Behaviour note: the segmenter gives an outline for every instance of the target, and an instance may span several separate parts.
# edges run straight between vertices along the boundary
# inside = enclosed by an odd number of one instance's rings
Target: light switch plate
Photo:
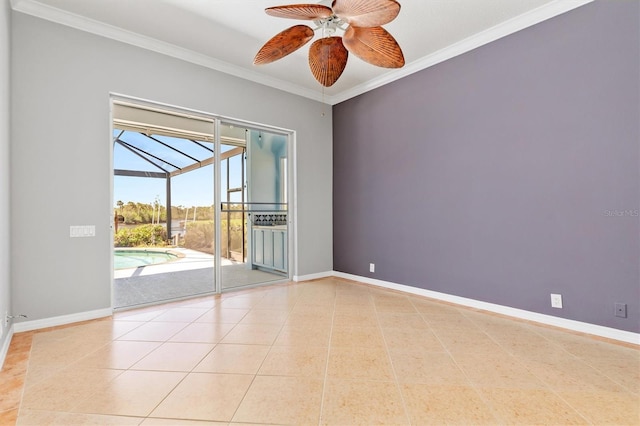
[[[87,237],[95,237],[95,225],[84,225],[76,226],[72,225],[70,228],[70,238]]]

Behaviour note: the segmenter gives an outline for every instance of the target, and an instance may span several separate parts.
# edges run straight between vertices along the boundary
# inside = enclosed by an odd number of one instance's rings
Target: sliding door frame
[[[287,252],[288,260],[287,276],[282,279],[238,288],[239,289],[261,285],[267,285],[290,281],[297,273],[297,208],[296,155],[296,132],[292,130],[228,117],[207,112],[149,100],[116,93],[110,93],[109,98],[109,147],[110,162],[109,197],[110,213],[109,222],[110,236],[109,240],[111,297],[111,308],[115,311],[114,276],[113,262],[114,250],[114,236],[115,232],[113,203],[114,191],[114,157],[113,142],[114,120],[114,102],[124,102],[134,104],[140,107],[154,110],[158,109],[181,115],[207,119],[213,121],[214,142],[214,162],[213,167],[215,240],[214,281],[211,294],[218,294],[237,289],[230,289],[226,290],[222,288],[221,255],[221,234],[220,230],[222,193],[221,182],[221,144],[220,123],[231,124],[252,130],[263,131],[287,137],[287,238],[288,248]],[[166,303],[166,301],[151,302],[147,305]],[[185,298],[202,296],[207,294],[185,296]]]
[[[297,234],[296,221],[297,215],[296,193],[295,146],[295,131],[224,117],[216,117],[216,129],[215,148],[217,159],[221,159],[221,136],[219,130],[221,124],[227,124],[253,131],[261,131],[283,136],[287,139],[287,165],[286,176],[287,182],[286,186],[287,192],[287,275],[279,280],[269,281],[257,284],[251,284],[234,288],[222,289],[222,267],[216,267],[216,285],[219,293],[245,288],[291,281],[297,270],[297,252],[296,248]],[[216,213],[220,215],[222,201],[221,176],[221,169],[218,161],[214,162],[218,167],[216,178],[218,183],[215,187],[216,194]],[[251,253],[252,248],[251,235],[248,235],[248,259],[252,257]],[[246,176],[247,182],[242,182],[251,185],[251,171],[247,164]],[[221,250],[216,250],[216,266],[221,265]],[[245,151],[246,155],[250,155],[249,143],[246,139]],[[216,216],[216,223],[220,224],[221,217]],[[216,245],[221,243],[216,234]],[[249,233],[252,226],[248,226]]]

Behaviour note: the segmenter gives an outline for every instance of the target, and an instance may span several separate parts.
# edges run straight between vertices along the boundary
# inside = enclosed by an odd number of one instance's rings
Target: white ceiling
[[[537,23],[585,4],[593,0],[400,0],[401,8],[399,16],[385,27],[397,40],[405,54],[406,66],[397,70],[379,68],[362,61],[354,55],[350,55],[346,69],[335,85],[325,89],[312,77],[307,60],[308,45],[279,61],[258,67],[253,65],[253,58],[262,45],[277,33],[295,24],[306,22],[272,17],[265,14],[264,9],[271,6],[304,3],[302,0],[12,0],[12,6],[15,10],[156,51],[330,104],[337,103]],[[329,5],[329,0],[325,0],[313,2]]]

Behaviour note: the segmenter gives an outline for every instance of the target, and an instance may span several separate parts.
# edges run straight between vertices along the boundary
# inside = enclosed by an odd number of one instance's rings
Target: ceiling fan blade
[[[346,31],[343,37],[343,41],[346,48],[352,53],[368,63],[381,67],[390,68],[401,68],[405,63],[403,52],[398,44],[391,34],[381,27],[363,28],[350,26]]]
[[[394,0],[333,0],[333,11],[337,16],[350,24],[359,27],[375,27],[383,25],[390,22],[396,18],[400,10],[400,4]]]
[[[265,11],[268,15],[277,17],[302,20],[315,20],[329,17],[333,15],[331,8],[317,4],[297,4],[293,5],[285,5],[266,8]]]
[[[281,32],[272,38],[259,50],[254,59],[254,65],[262,65],[270,63],[282,58],[297,50],[311,40],[314,36],[314,31],[309,27],[305,25],[296,25]]]
[[[341,37],[327,37],[316,40],[310,47],[309,52],[309,65],[312,73],[318,82],[326,87],[332,86],[339,78],[346,67],[348,56],[348,52],[344,46]]]

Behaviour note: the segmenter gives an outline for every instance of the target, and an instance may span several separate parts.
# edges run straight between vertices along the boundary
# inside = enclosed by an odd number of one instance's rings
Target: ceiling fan
[[[395,0],[334,0],[331,7],[318,4],[299,4],[270,7],[264,10],[268,15],[284,18],[313,21],[317,28],[312,28],[306,25],[295,25],[281,32],[272,38],[259,50],[254,59],[254,65],[264,65],[282,58],[297,50],[309,42],[314,36],[314,31],[321,30],[322,37],[311,44],[309,51],[309,65],[313,75],[319,83],[326,87],[332,86],[340,77],[346,66],[349,52],[369,63],[377,66],[389,68],[401,68],[405,62],[403,52],[394,37],[381,27],[396,18],[400,10],[400,4]],[[342,37],[334,35],[338,29],[345,31]]]

